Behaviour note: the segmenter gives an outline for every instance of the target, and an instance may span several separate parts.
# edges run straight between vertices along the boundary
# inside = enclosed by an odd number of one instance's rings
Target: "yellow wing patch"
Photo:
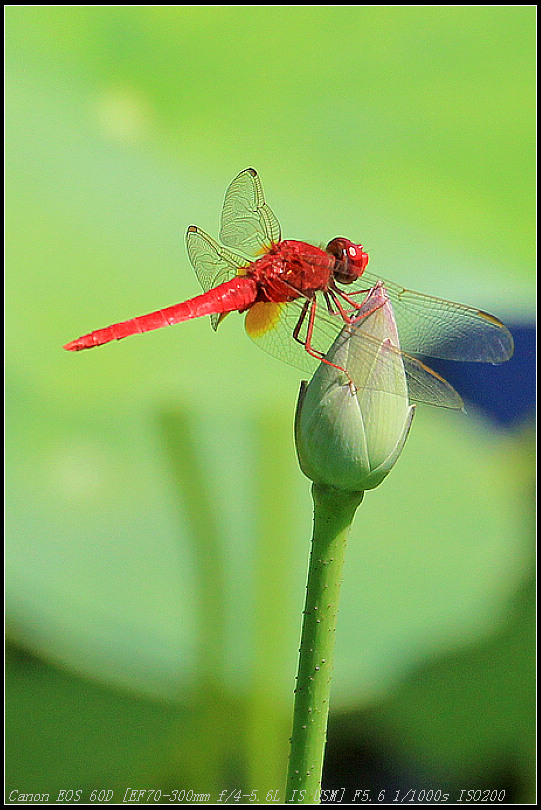
[[[272,302],[258,302],[251,307],[246,314],[245,323],[245,327],[246,331],[250,337],[256,339],[275,327],[279,319],[284,304]]]
[[[272,243],[263,243],[260,248],[256,251],[255,255],[260,256],[266,255],[271,249],[272,245]]]

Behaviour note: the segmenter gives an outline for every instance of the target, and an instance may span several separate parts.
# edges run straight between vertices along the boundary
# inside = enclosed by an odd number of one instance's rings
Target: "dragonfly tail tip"
[[[69,342],[63,346],[63,349],[69,351],[78,351],[86,347],[81,343],[80,339],[77,339],[70,342]]]

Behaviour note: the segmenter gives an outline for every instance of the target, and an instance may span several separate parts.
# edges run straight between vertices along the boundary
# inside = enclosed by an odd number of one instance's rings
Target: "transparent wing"
[[[186,236],[186,243],[188,255],[202,288],[206,292],[219,284],[236,276],[240,268],[247,266],[249,263],[247,259],[220,245],[207,234],[195,226],[189,226]],[[220,318],[219,314],[210,315],[212,327],[216,330]]]
[[[508,329],[494,316],[471,307],[409,290],[375,275],[365,272],[358,282],[364,291],[370,288],[379,280],[383,282],[392,305],[398,328],[401,348],[405,351],[436,358],[497,364],[508,360],[513,354],[513,339]],[[351,288],[343,287],[345,292],[351,296]]]
[[[435,372],[415,358],[392,346],[386,345],[360,332],[355,332],[352,336],[344,334],[344,338],[350,341],[347,370],[354,383],[361,369],[377,362],[382,368],[382,374],[371,379],[370,385],[376,390],[387,390],[383,387],[392,385],[393,373],[385,374],[383,366],[390,363],[395,370],[397,357],[401,359],[405,370],[409,397],[412,401],[455,409],[463,408],[462,399],[452,386]],[[301,298],[288,303],[257,303],[247,312],[245,324],[247,333],[263,350],[309,374],[314,372],[319,360],[308,354],[302,342],[306,340],[308,318],[305,319],[298,335],[299,341],[295,340],[293,335],[301,316],[305,299]],[[314,321],[311,345],[317,351],[325,355],[344,328],[342,316],[329,314],[324,297],[317,294],[317,313]],[[395,390],[387,393],[400,393]]]
[[[262,186],[257,172],[250,168],[241,172],[232,182],[226,192],[221,218],[221,224],[219,238],[226,245],[241,250],[249,256],[255,256],[273,243],[280,241],[280,226],[273,212],[265,202]]]

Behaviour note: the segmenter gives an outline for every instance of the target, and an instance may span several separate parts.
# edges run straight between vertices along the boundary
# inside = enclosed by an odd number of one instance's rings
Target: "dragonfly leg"
[[[352,319],[349,313],[354,313],[358,311],[359,305],[354,302],[354,307],[348,310],[344,308],[339,299],[337,294],[339,291],[333,289],[329,289],[325,294],[326,299],[329,297],[336,307],[343,320],[347,323],[351,323]],[[332,312],[331,306],[328,311]]]
[[[355,386],[347,370],[342,367],[327,360],[323,353],[313,348],[311,344],[313,330],[317,307],[317,302],[315,298],[310,302],[308,300],[303,307],[303,311],[300,316],[299,321],[295,329],[297,336],[302,322],[305,318],[309,307],[309,316],[305,341],[301,341],[304,345],[304,347],[308,354],[313,357],[345,374],[347,378],[352,391],[356,390]]]
[[[352,311],[357,310],[362,306],[362,304],[354,300],[353,296],[362,295],[366,296],[366,294],[370,292],[370,289],[366,289],[358,290],[350,294],[345,293],[343,290],[335,286],[331,289],[334,296],[339,296],[348,303],[352,305]]]
[[[296,325],[293,332],[293,339],[302,345],[305,346],[305,341],[300,338],[299,335],[301,329],[306,317],[310,303],[310,299],[306,299],[303,305],[302,310]]]
[[[360,304],[356,302],[349,296],[341,290],[334,288],[329,292],[337,306],[342,316],[347,323],[352,324],[356,323],[357,321],[370,315],[382,306],[384,302],[382,301],[376,305],[372,304],[370,308],[360,312],[363,307],[368,296]],[[338,299],[338,295],[354,305],[354,309],[350,310],[344,310]],[[361,293],[369,293],[371,290],[359,290],[352,294],[357,295]]]
[[[324,296],[329,314],[333,315],[337,314],[336,313],[333,303],[333,299],[331,296],[330,291],[324,290],[323,292],[323,296]]]

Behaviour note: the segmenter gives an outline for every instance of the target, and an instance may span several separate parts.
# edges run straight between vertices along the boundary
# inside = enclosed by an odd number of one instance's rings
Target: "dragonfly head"
[[[327,253],[331,254],[335,259],[334,272],[334,277],[339,283],[346,284],[350,284],[360,277],[366,268],[369,260],[369,256],[364,250],[362,245],[353,243],[352,241],[342,237],[337,237],[330,241],[326,248]]]

